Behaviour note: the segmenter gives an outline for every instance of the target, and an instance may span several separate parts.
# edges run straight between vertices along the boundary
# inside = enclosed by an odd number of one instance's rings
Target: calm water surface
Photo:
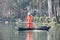
[[[19,31],[15,30],[16,25],[14,23],[10,22],[9,24],[5,24],[3,21],[1,24],[0,22],[0,40],[26,40],[27,35],[29,31],[23,31],[17,32]],[[37,31],[38,32],[34,31],[31,31],[32,35],[32,39],[35,40],[47,40],[47,32],[43,32]]]

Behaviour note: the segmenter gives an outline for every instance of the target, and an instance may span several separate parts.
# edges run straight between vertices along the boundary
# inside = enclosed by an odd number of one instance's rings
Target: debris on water
[[[8,21],[5,21],[5,24],[8,24]]]

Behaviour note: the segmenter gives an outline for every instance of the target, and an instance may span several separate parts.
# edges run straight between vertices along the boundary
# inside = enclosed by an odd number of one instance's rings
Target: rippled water
[[[20,31],[20,32],[16,30],[15,29],[16,25],[14,23],[10,22],[9,24],[5,24],[3,21],[1,24],[0,22],[0,40],[26,40],[27,36],[27,35],[29,31]],[[47,32],[41,32],[40,30],[38,31],[31,31],[32,35],[32,40],[47,40]]]

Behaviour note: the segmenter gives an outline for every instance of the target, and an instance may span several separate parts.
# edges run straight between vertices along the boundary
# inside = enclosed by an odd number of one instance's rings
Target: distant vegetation
[[[47,16],[45,17],[41,16],[39,17],[35,16],[34,19],[34,21],[37,26],[48,25],[52,27],[54,27],[56,24],[56,18],[54,17],[50,18]]]
[[[0,16],[4,15],[2,14],[4,12],[4,14],[5,14],[5,12],[8,14],[8,17],[15,19],[14,18],[20,18],[21,20],[25,20],[27,15],[27,12],[29,12],[29,11],[33,13],[34,16],[38,14],[40,15],[41,14],[43,17],[44,15],[48,15],[47,10],[49,9],[47,7],[48,7],[48,3],[47,3],[47,0],[0,0],[0,4],[2,5],[0,6],[0,12],[1,12],[1,15]],[[8,11],[10,11],[11,14],[8,14]],[[4,8],[5,8],[5,10],[7,10],[4,12]],[[4,16],[7,17],[7,15]],[[4,7],[3,7],[4,6]],[[7,8],[6,7],[7,7]],[[7,11],[7,12],[6,11]]]

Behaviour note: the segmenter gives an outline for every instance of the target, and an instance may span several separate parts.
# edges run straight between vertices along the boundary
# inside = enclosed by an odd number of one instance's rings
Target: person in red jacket
[[[28,28],[32,28],[33,26],[33,17],[31,13],[29,12],[28,11],[27,20],[27,24],[28,22],[27,26]]]

